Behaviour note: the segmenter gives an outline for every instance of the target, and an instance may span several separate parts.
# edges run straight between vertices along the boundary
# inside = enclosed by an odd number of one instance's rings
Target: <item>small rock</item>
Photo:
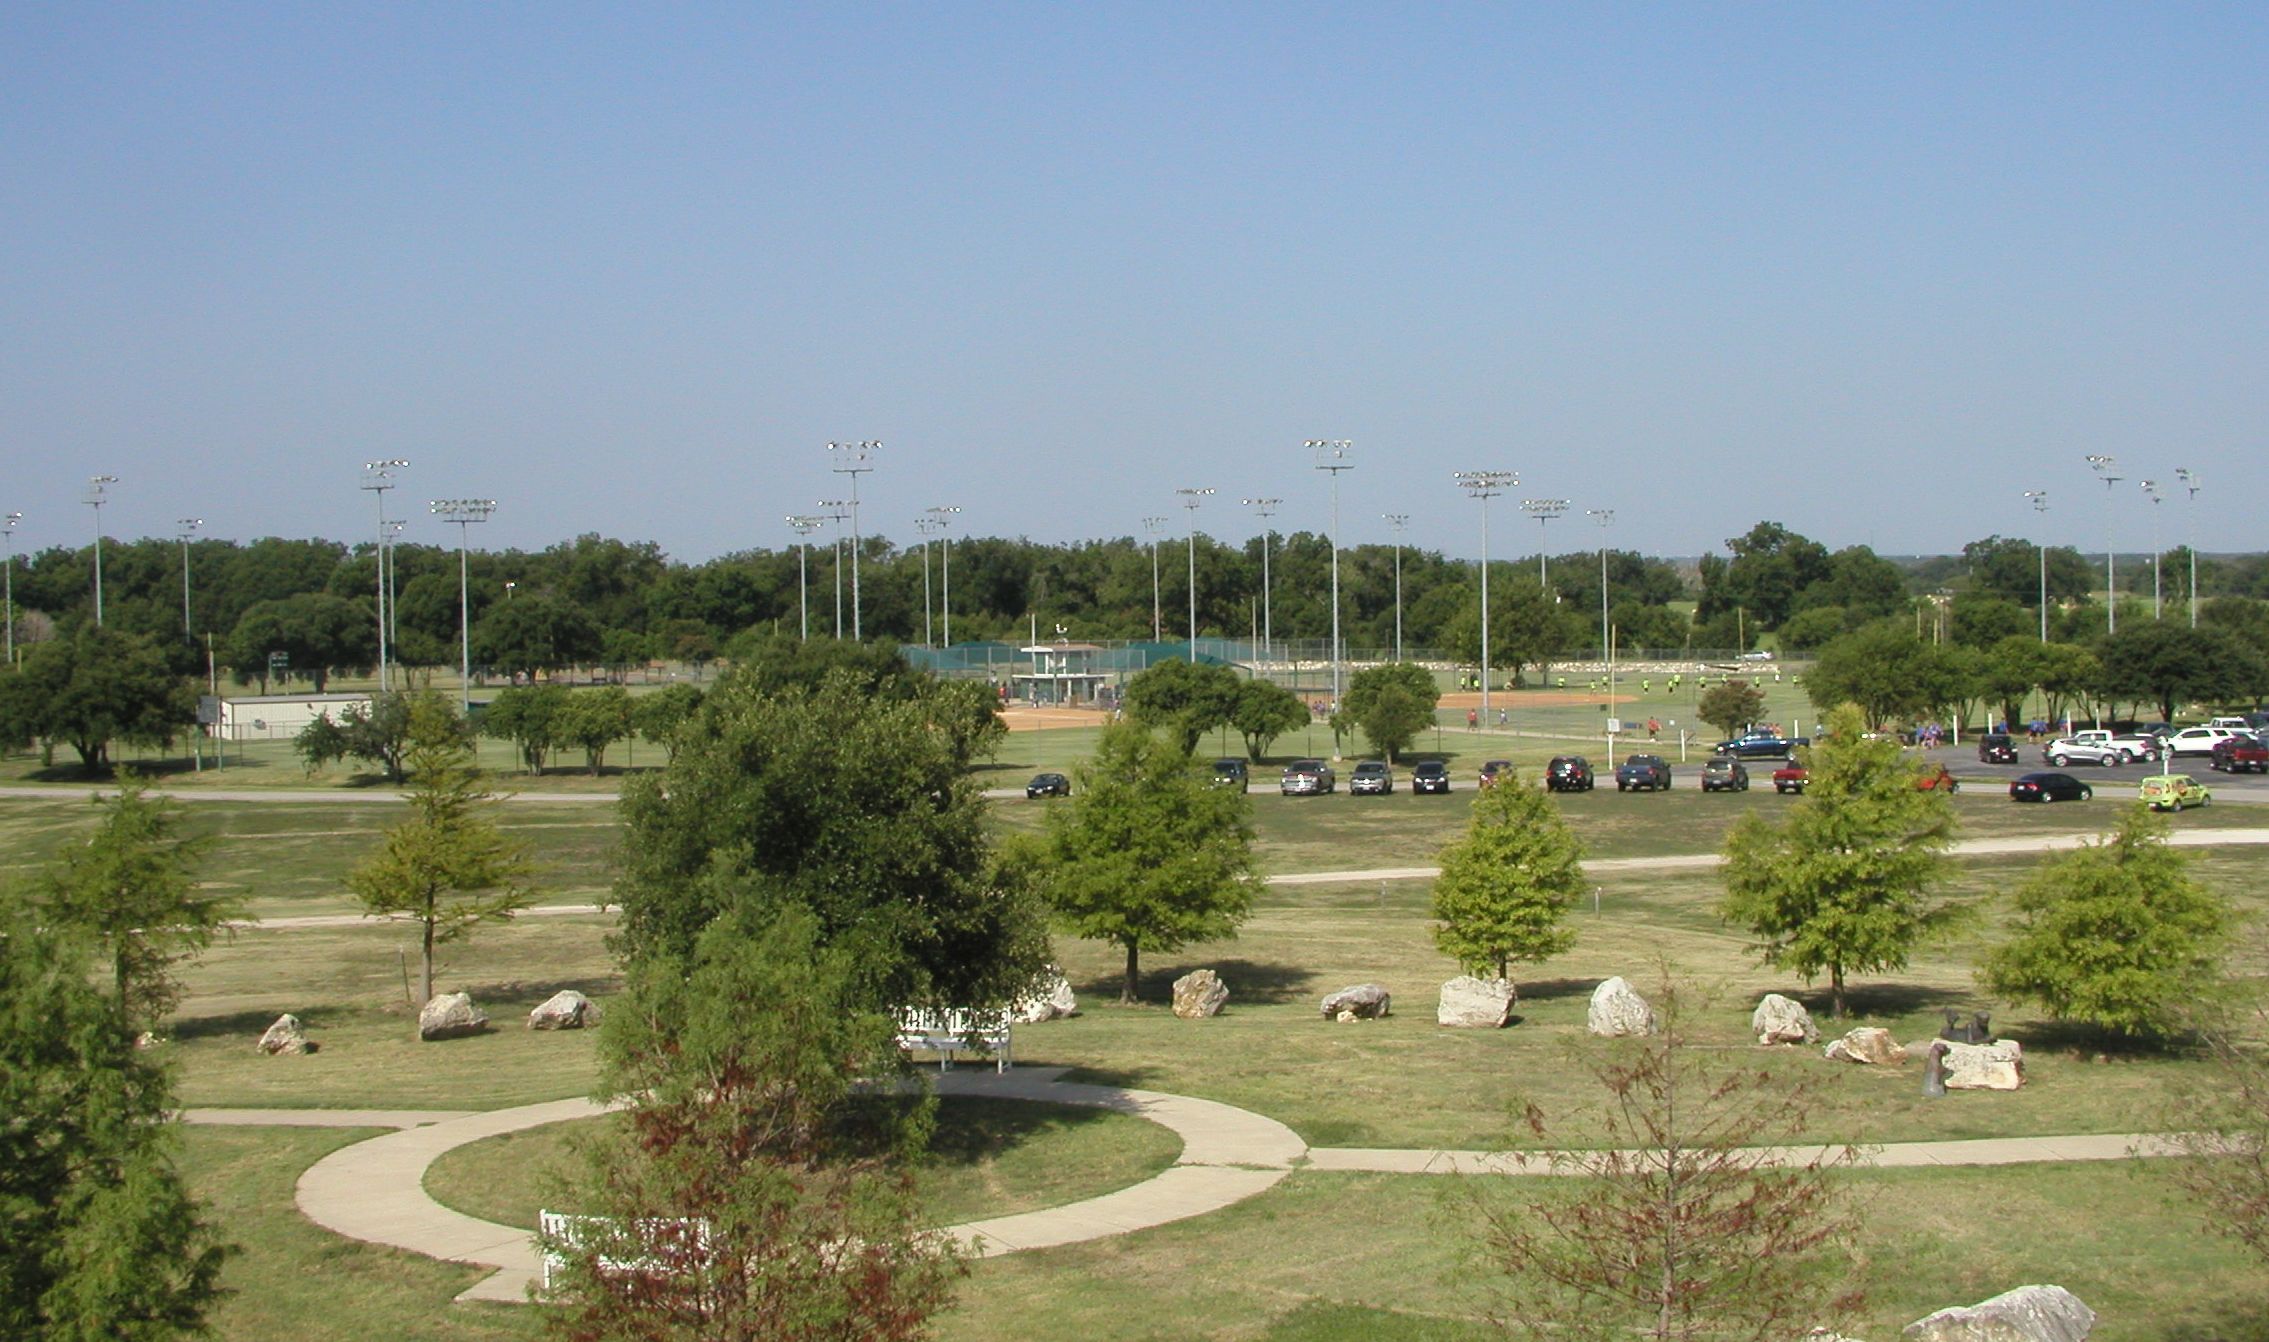
[[[468,993],[438,994],[421,1009],[418,1026],[420,1040],[435,1041],[474,1035],[485,1031],[489,1019],[474,1006]]]
[[[1945,1085],[1950,1089],[1982,1089],[2008,1091],[2019,1089],[2024,1083],[2024,1067],[2022,1046],[2017,1040],[2001,1040],[1988,1044],[1948,1044],[1945,1059]]]
[[[1517,997],[1513,983],[1507,979],[1485,979],[1469,975],[1452,979],[1441,986],[1436,1021],[1444,1027],[1496,1029],[1506,1026]]]
[[[1869,1065],[1888,1065],[1904,1062],[1907,1057],[1907,1049],[1893,1039],[1889,1030],[1877,1027],[1858,1027],[1826,1046],[1825,1055],[1829,1060],[1840,1060]]]
[[[301,1022],[296,1016],[288,1013],[278,1017],[263,1034],[257,1044],[258,1052],[272,1056],[282,1054],[304,1055],[313,1051],[315,1046],[307,1039]]]
[[[1326,1018],[1346,1022],[1355,1020],[1381,1018],[1390,1015],[1391,996],[1386,989],[1376,983],[1368,983],[1342,989],[1325,997],[1322,1002],[1322,1015]]]
[[[2028,1284],[1972,1306],[1941,1309],[1905,1327],[1902,1336],[1910,1342],[2085,1342],[2097,1315],[2062,1286]]]
[[[1179,1018],[1195,1020],[1215,1016],[1220,1012],[1230,995],[1227,987],[1212,969],[1198,969],[1176,980],[1173,985],[1173,1011]]]
[[[154,1049],[166,1041],[150,1030],[138,1033],[134,1041],[134,1046],[139,1052]]]
[[[1655,1034],[1659,1028],[1659,1021],[1649,1004],[1619,975],[1600,983],[1591,996],[1587,1018],[1587,1029],[1593,1036],[1618,1037]]]
[[[528,1020],[528,1029],[535,1030],[581,1029],[596,1022],[598,1014],[597,1007],[583,994],[574,990],[561,990],[531,1011]]]
[[[1752,1015],[1751,1027],[1759,1045],[1806,1044],[1817,1042],[1819,1033],[1808,1011],[1801,1003],[1780,994],[1769,994],[1760,1000]]]
[[[1034,1024],[1077,1015],[1076,997],[1060,967],[1051,963],[1045,966],[1030,988],[1011,1007],[1012,1020],[1018,1024]]]

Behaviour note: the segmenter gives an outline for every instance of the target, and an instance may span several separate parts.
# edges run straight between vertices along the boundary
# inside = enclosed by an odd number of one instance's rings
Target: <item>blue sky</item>
[[[495,496],[486,544],[538,546],[588,530],[655,542],[685,560],[790,541],[780,517],[841,494],[824,443],[880,438],[861,526],[911,543],[921,509],[960,505],[960,532],[1061,540],[1137,533],[1185,487],[1214,487],[1199,526],[1229,540],[1258,529],[1240,497],[1282,496],[1279,529],[1325,528],[1330,494],[1302,441],[1352,439],[1341,526],[1349,543],[1389,538],[1381,512],[1409,513],[1413,541],[1471,555],[1480,523],[1453,470],[1511,468],[1522,481],[1492,512],[1495,552],[1534,551],[1523,496],[1616,510],[1616,546],[1693,555],[1769,517],[1830,544],[1937,553],[1993,532],[2142,551],[2154,537],[2140,478],[2166,481],[2160,541],[2253,550],[2269,353],[2269,8],[2231,5],[669,5],[16,5],[0,10],[1,511],[22,510],[19,548],[86,541],[85,478],[111,473],[110,535],[168,534],[188,514],[217,536],[368,534],[365,459],[410,458],[389,508],[416,513],[410,538],[450,543],[426,499]],[[2126,480],[2107,493],[2082,461],[2113,453]],[[1597,539],[1574,518],[1550,528],[1555,551]]]

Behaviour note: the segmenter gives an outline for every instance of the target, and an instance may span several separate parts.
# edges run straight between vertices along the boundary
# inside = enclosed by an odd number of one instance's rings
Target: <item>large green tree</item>
[[[594,776],[600,773],[607,748],[631,735],[634,727],[632,701],[627,690],[619,686],[603,686],[572,692],[562,706],[556,726],[561,743],[584,749],[587,767]]]
[[[1472,972],[1506,980],[1515,962],[1538,962],[1567,950],[1576,935],[1563,921],[1586,887],[1580,843],[1543,787],[1503,777],[1475,800],[1466,836],[1444,851],[1432,898],[1435,945]]]
[[[512,742],[518,749],[526,769],[540,776],[551,753],[567,744],[566,723],[572,691],[562,684],[513,686],[499,692],[481,711],[477,721],[480,735]]]
[[[377,628],[371,606],[364,601],[312,591],[262,602],[245,609],[228,636],[226,659],[240,680],[259,679],[265,689],[272,655],[281,653],[290,674],[310,676],[318,693],[324,693],[333,670],[371,666],[377,661]]]
[[[2221,983],[2220,967],[2236,918],[2228,900],[2193,877],[2186,856],[2168,846],[2168,821],[2137,804],[2124,809],[2112,834],[2040,864],[2014,893],[2018,919],[2014,937],[1988,954],[1978,974],[1987,990],[2009,1000],[2038,1004],[2054,1017],[2137,1038],[2164,1038],[2196,1019],[2199,1006]]]
[[[197,701],[195,688],[171,671],[162,653],[145,637],[87,625],[65,637],[33,645],[13,673],[0,673],[0,720],[11,728],[5,735],[38,737],[69,744],[90,774],[107,770],[112,742],[149,747],[163,746],[195,724]]]
[[[335,720],[327,714],[317,716],[294,739],[294,748],[310,772],[340,759],[354,758],[380,767],[390,781],[399,782],[404,778],[404,755],[409,746],[412,696],[405,692],[380,691],[373,694],[367,707],[361,704],[348,704]]]
[[[1734,736],[1745,730],[1762,716],[1765,703],[1765,692],[1745,679],[1734,678],[1723,681],[1703,692],[1698,703],[1698,716],[1727,736]]]
[[[1848,704],[1830,713],[1826,739],[1804,753],[1810,776],[1806,791],[1777,823],[1750,813],[1737,822],[1724,844],[1722,917],[1752,933],[1765,963],[1806,977],[1829,976],[1833,1014],[1846,1014],[1848,975],[1904,968],[1917,945],[1951,925],[1959,909],[1939,898],[1955,824],[1950,800],[1941,791],[1916,788],[1917,767],[1893,741],[1866,738],[1861,710]]]
[[[540,673],[591,663],[600,658],[603,629],[584,610],[562,598],[534,593],[492,605],[470,632],[473,657],[478,664],[532,680]]]
[[[1871,624],[1825,645],[1805,679],[1806,691],[1816,706],[1823,711],[1838,703],[1856,703],[1864,712],[1868,726],[1875,726],[1945,708],[1974,696],[1978,687],[1975,663],[1959,649],[1923,640],[1905,619],[1890,619]]]
[[[2225,628],[2209,624],[2195,628],[2170,620],[2126,624],[2100,642],[2100,688],[2108,700],[2148,701],[2165,721],[2173,721],[2180,705],[2195,702],[2212,705],[2245,699],[2263,681],[2262,654]]]
[[[1248,797],[1238,791],[1214,787],[1194,768],[1189,751],[1135,723],[1106,728],[1091,760],[1074,771],[1079,783],[1070,805],[1051,809],[1043,852],[1043,887],[1062,927],[1077,936],[1116,943],[1124,952],[1121,1001],[1136,1001],[1142,951],[1174,952],[1187,944],[1230,938],[1248,914],[1260,886]]]
[[[1125,690],[1125,709],[1130,722],[1146,727],[1168,729],[1175,734],[1185,753],[1193,751],[1204,734],[1230,722],[1240,694],[1239,676],[1226,665],[1193,663],[1177,658],[1158,662],[1130,679]]]
[[[1242,738],[1250,760],[1259,763],[1274,738],[1305,726],[1311,720],[1311,709],[1293,691],[1266,680],[1252,679],[1240,683],[1228,723]]]
[[[1374,748],[1392,761],[1435,721],[1434,714],[1441,693],[1433,672],[1413,663],[1389,663],[1360,669],[1350,678],[1342,702],[1342,713],[1362,730]]]

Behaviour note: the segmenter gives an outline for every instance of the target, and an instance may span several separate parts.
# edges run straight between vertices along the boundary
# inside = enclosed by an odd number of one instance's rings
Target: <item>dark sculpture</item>
[[[1925,1097],[1939,1098],[1947,1096],[1945,1081],[1945,1057],[1950,1050],[1947,1041],[1934,1041],[1926,1055],[1923,1093]]]
[[[1991,1042],[1990,1013],[1980,1011],[1972,1013],[1970,1022],[1966,1024],[1960,1022],[1960,1012],[1953,1008],[1943,1008],[1942,1013],[1946,1022],[1938,1037],[1946,1041],[1969,1044],[1982,1044]]]

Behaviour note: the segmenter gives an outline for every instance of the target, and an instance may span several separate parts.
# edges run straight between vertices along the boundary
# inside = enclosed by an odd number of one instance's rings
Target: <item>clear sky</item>
[[[586,531],[655,542],[682,560],[791,541],[781,517],[843,494],[824,443],[879,438],[861,525],[910,544],[922,508],[960,505],[959,532],[1064,540],[1140,533],[1143,516],[1181,517],[1174,489],[1211,486],[1198,525],[1232,541],[1258,529],[1241,497],[1280,496],[1279,529],[1325,529],[1331,494],[1302,440],[1351,439],[1341,530],[1348,543],[1389,539],[1381,512],[1409,513],[1414,542],[1472,555],[1480,523],[1453,470],[1515,469],[1521,483],[1491,506],[1495,553],[1534,552],[1523,497],[1567,498],[1553,550],[1593,545],[1583,509],[1613,508],[1615,546],[1693,555],[1769,517],[1830,544],[1940,553],[1992,532],[2143,551],[2154,536],[2141,478],[2166,481],[2161,542],[2258,550],[2269,344],[2269,8],[2258,4],[1747,5],[767,4],[14,4],[0,8],[0,507],[24,512],[18,547],[86,543],[86,477],[118,475],[102,518],[111,536],[166,535],[191,514],[213,535],[366,537],[376,526],[362,463],[409,458],[387,506],[417,540],[452,543],[428,499],[497,497],[480,543],[536,547]],[[2118,457],[2109,497],[2082,458]]]

